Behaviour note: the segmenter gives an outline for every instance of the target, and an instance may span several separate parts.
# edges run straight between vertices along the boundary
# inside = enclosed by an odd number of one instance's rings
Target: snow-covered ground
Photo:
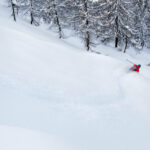
[[[51,150],[49,149],[58,150],[64,150],[69,149],[67,150],[72,150],[74,149],[70,147],[68,143],[66,145],[66,142],[61,139],[57,138],[59,137],[51,136],[49,135],[41,132],[37,132],[20,128],[11,127],[5,126],[0,126],[0,134],[1,132],[0,139],[0,149],[3,150]]]
[[[4,0],[1,0],[0,5],[0,149],[3,150],[45,150],[49,149],[56,150],[69,150],[73,149],[80,150],[150,150],[150,91],[150,67],[146,65],[150,62],[150,53],[147,49],[139,53],[135,52],[133,49],[129,49],[126,55],[109,46],[99,46],[95,49],[101,52],[101,55],[87,52],[82,47],[79,39],[75,38],[71,38],[64,40],[59,40],[56,34],[45,29],[45,27],[38,27],[31,26],[23,21],[19,20],[16,23],[12,21],[9,10],[6,6]],[[128,72],[128,68],[132,66],[127,60],[142,64],[141,73]]]

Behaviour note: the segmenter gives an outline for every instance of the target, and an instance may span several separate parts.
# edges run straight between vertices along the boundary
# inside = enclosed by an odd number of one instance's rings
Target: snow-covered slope
[[[5,143],[11,143],[13,138],[13,146],[9,147],[5,144],[0,149],[9,150],[20,150],[20,147],[16,149],[15,140],[18,134],[25,135],[25,145],[33,146],[32,150],[37,150],[35,146],[39,148],[38,150],[46,149],[60,149],[58,148],[53,148],[53,137],[60,137],[54,142],[59,144],[59,141],[64,140],[70,145],[76,149],[89,150],[97,150],[101,149],[106,150],[149,150],[150,132],[150,92],[150,69],[146,64],[150,61],[149,52],[144,52],[135,56],[132,53],[123,55],[121,52],[116,52],[112,47],[100,46],[96,48],[104,54],[98,55],[94,53],[89,53],[79,47],[82,43],[77,39],[73,38],[66,40],[59,40],[56,34],[41,28],[34,27],[22,21],[13,23],[5,4],[1,0],[0,7],[0,125],[4,125],[0,129],[0,138]],[[19,129],[20,127],[47,133],[52,138],[42,135],[41,139],[36,139],[33,143],[27,140],[30,135],[29,131],[24,131]],[[127,58],[137,63],[142,63],[142,68],[140,73],[128,72],[128,68],[132,65],[127,61]],[[50,141],[47,147],[44,147],[46,141]],[[13,126],[16,128],[9,128],[6,126]],[[33,138],[41,134],[36,133]],[[44,148],[40,147],[42,144]]]
[[[0,141],[0,149],[3,150],[40,150],[51,150],[49,149],[58,150],[64,150],[68,149],[69,150],[73,150],[70,146],[69,148],[68,142],[66,145],[65,141],[54,136],[51,136],[47,134],[39,132],[37,132],[25,129],[18,128],[5,126],[0,126],[0,134],[1,132]]]

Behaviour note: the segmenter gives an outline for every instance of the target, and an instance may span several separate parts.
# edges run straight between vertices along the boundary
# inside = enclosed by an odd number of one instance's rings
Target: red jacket
[[[134,64],[132,68],[129,69],[133,71],[139,72],[140,66],[135,64]]]

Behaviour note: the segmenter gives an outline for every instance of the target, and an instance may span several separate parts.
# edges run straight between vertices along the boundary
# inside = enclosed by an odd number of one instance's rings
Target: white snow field
[[[64,150],[68,149],[73,150],[67,143],[65,146],[65,141],[61,140],[54,136],[50,136],[50,135],[38,132],[37,134],[37,132],[24,129],[11,127],[5,126],[0,126],[0,134],[1,132],[0,141],[0,149],[3,150],[23,150],[51,150],[49,149],[58,150]]]
[[[127,50],[126,55],[109,46],[99,46],[95,49],[102,53],[100,55],[86,51],[84,48],[80,48],[82,44],[78,38],[71,38],[63,40],[58,39],[56,33],[53,33],[43,27],[35,27],[23,21],[19,20],[15,23],[12,19],[10,9],[6,5],[5,0],[1,0],[0,3],[0,150],[92,150],[150,150],[150,67],[146,65],[150,62],[150,54],[149,50],[145,50],[139,53],[131,49]],[[127,71],[132,66],[127,59],[143,65],[139,73]]]

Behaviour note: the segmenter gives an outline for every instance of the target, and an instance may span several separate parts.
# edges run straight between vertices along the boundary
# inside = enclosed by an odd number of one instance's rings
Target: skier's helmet
[[[141,67],[141,64],[137,65],[140,67]]]

